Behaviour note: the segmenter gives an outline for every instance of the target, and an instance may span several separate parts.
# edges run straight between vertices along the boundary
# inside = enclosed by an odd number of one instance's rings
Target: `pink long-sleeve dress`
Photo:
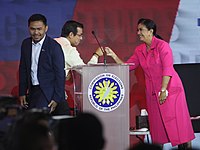
[[[190,141],[194,138],[194,133],[191,122],[186,101],[184,89],[181,80],[176,72],[173,67],[173,58],[172,51],[168,43],[153,36],[151,47],[149,51],[147,52],[145,43],[136,47],[134,54],[130,57],[126,63],[134,63],[135,65],[130,65],[130,70],[134,69],[139,65],[142,67],[145,75],[146,89],[146,94],[147,108],[149,120],[151,137],[154,144],[155,143],[162,144],[166,143],[171,142],[172,146],[184,143]],[[162,76],[170,76],[171,78],[168,84],[167,91],[168,89],[169,94],[164,104],[160,105],[159,103],[158,94],[161,89],[162,83]]]

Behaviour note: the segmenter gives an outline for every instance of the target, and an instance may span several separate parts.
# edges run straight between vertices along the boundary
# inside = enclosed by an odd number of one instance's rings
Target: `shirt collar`
[[[156,38],[157,37],[153,36],[151,45],[150,49],[153,50],[156,46]]]
[[[71,45],[70,41],[66,38],[64,37],[60,37],[65,43],[67,45]]]
[[[37,43],[33,43],[35,42],[32,40],[32,44],[35,45],[37,44],[42,45],[46,36],[46,33],[43,38]]]

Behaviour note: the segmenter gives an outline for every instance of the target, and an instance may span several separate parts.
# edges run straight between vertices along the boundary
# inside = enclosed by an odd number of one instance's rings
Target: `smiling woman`
[[[130,66],[130,70],[136,69],[139,66],[141,66],[143,70],[145,75],[146,87],[146,99],[148,115],[151,137],[153,143],[161,144],[162,145],[166,143],[171,142],[172,146],[179,145],[183,145],[188,147],[186,148],[191,148],[190,141],[194,138],[194,134],[187,106],[184,89],[181,81],[173,66],[173,58],[172,51],[168,43],[161,39],[157,38],[156,30],[157,31],[156,25],[153,20],[140,18],[138,21],[137,28],[137,34],[142,44],[136,47],[134,53],[125,63],[133,63],[135,64]],[[106,50],[107,54],[113,58],[118,64],[124,63],[111,49],[107,47]],[[184,130],[185,132],[181,132]]]

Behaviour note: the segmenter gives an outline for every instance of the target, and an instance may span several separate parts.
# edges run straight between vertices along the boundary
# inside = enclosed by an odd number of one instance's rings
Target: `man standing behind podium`
[[[80,65],[85,65],[85,64],[80,56],[80,55],[77,49],[76,48],[79,44],[83,38],[83,24],[73,20],[68,20],[70,21],[66,21],[62,28],[61,35],[61,37],[55,39],[61,46],[64,53],[65,61],[66,76],[68,76],[69,68]],[[98,57],[103,55],[101,48],[98,48],[88,63],[89,64],[97,64],[98,60]]]
[[[60,113],[58,107],[61,102],[65,101],[64,87],[65,83],[64,58],[62,50],[59,44],[53,39],[46,35],[48,29],[46,17],[41,14],[33,14],[28,21],[28,26],[31,37],[24,40],[21,47],[21,55],[19,69],[19,93],[21,106],[29,109],[34,108],[42,108],[47,107],[50,113],[56,113],[57,110],[59,115]],[[29,100],[27,101],[25,96],[28,91]]]

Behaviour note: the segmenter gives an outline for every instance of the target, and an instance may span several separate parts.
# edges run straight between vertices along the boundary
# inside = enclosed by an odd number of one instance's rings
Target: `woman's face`
[[[151,39],[153,35],[153,30],[152,29],[150,30],[147,29],[146,26],[140,23],[141,24],[138,24],[137,30],[137,34],[140,40],[141,41],[146,43],[151,40]]]

